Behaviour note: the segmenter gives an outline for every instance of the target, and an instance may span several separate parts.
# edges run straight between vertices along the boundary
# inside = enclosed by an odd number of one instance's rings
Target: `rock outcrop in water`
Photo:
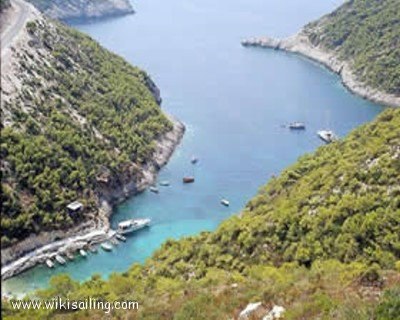
[[[28,0],[33,4],[41,11],[53,19],[66,20],[92,19],[123,15],[135,13],[129,1],[130,0]]]

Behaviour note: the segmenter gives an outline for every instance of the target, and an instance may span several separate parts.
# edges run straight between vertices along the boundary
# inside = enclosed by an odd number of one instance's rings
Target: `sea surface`
[[[170,180],[170,187],[159,187],[161,193],[155,194],[147,191],[127,201],[115,209],[112,219],[112,226],[127,218],[150,217],[153,222],[151,228],[138,232],[109,253],[100,251],[51,270],[43,266],[39,266],[3,283],[3,292],[19,293],[47,286],[51,276],[61,273],[67,273],[76,280],[85,280],[95,273],[107,277],[113,272],[126,271],[132,263],[143,263],[166,239],[198,234],[202,231],[215,229],[221,221],[240,211],[261,186],[300,156],[314,150],[324,143],[316,137],[316,130],[330,128],[342,137],[354,128],[374,118],[383,108],[350,94],[341,83],[340,78],[315,63],[296,55],[270,50],[241,47],[240,40],[248,36],[263,35],[282,37],[295,33],[304,24],[330,11],[342,3],[336,0],[155,0],[136,0],[133,4],[137,13],[125,17],[75,24],[78,29],[89,34],[103,45],[148,72],[160,88],[163,99],[162,109],[186,123],[187,131],[181,144],[166,167],[160,172],[159,181]],[[294,120],[305,121],[307,129],[301,132],[292,132],[282,126]],[[195,175],[196,183],[189,185],[182,185],[184,175]],[[228,199],[231,206],[225,207],[220,204],[221,197]],[[199,158],[198,164],[192,165],[189,161],[194,154]]]

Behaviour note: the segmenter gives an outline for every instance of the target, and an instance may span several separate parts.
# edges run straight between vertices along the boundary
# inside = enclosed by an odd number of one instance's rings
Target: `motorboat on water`
[[[196,164],[199,160],[197,157],[193,156],[192,155],[191,162],[192,164]]]
[[[80,249],[79,252],[82,257],[86,257],[87,256],[87,252],[83,249]]]
[[[61,255],[56,255],[55,258],[56,261],[62,265],[63,265],[67,262],[66,261]]]
[[[317,132],[317,134],[324,142],[329,143],[330,143],[338,139],[334,132],[330,130],[321,130]]]
[[[183,178],[183,183],[193,183],[195,180],[196,179],[192,176],[187,176]]]
[[[118,230],[116,231],[120,234],[126,234],[146,227],[150,225],[151,220],[147,218],[143,218],[145,219],[132,219],[120,222],[118,225]]]
[[[108,251],[112,251],[113,248],[111,244],[109,243],[102,243],[101,246],[103,250]]]
[[[165,187],[170,185],[170,182],[166,180],[162,181],[158,184],[161,186],[164,186]]]
[[[46,264],[49,268],[53,268],[54,267],[54,263],[51,259],[47,259],[45,262]]]
[[[122,235],[117,233],[115,237],[119,240],[123,242],[126,242],[127,238]]]
[[[221,202],[221,204],[227,207],[231,204],[230,203],[227,199],[222,199]]]
[[[115,244],[115,246],[119,244],[119,241],[115,238],[111,238],[110,241],[114,246]]]
[[[93,245],[89,246],[89,251],[93,253],[97,253],[98,251],[97,247]]]
[[[75,257],[73,253],[71,252],[66,252],[66,254],[65,254],[68,259],[70,260],[74,260]]]
[[[301,122],[295,121],[297,122],[293,122],[288,125],[289,129],[294,130],[305,130],[306,128],[305,124],[302,122]]]
[[[153,186],[152,186],[148,189],[152,192],[155,193],[159,193],[159,191],[157,187]]]

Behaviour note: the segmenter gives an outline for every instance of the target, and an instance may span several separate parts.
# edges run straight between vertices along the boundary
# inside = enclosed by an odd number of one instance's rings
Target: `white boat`
[[[191,163],[194,164],[195,164],[200,160],[196,157],[194,155],[191,159]]]
[[[89,247],[89,251],[93,253],[97,253],[98,251],[96,246],[92,245]]]
[[[79,252],[81,256],[86,257],[87,255],[86,251],[84,249],[80,249]]]
[[[126,234],[143,228],[149,226],[151,220],[146,218],[144,219],[134,219],[123,221],[118,224],[118,233],[121,234]]]
[[[290,128],[288,129],[297,130],[304,130],[306,127],[304,123],[300,122],[292,122],[294,123],[290,123],[288,127]]]
[[[317,132],[317,134],[320,138],[321,139],[327,143],[330,143],[338,139],[337,138],[337,137],[333,131],[329,130],[321,130]]]
[[[103,250],[107,251],[111,251],[113,247],[112,246],[111,244],[107,243],[102,243],[101,246],[103,249]]]
[[[152,187],[149,188],[150,191],[154,193],[159,193],[159,191],[157,187],[152,186]]]
[[[115,238],[111,238],[110,241],[113,245],[118,245],[119,243],[119,241]]]
[[[161,186],[169,186],[170,184],[170,182],[166,180],[164,181],[162,181],[158,184]]]
[[[125,236],[124,238],[124,236],[120,234],[116,234],[116,238],[121,241],[125,242],[127,240]]]
[[[221,204],[228,207],[230,204],[228,200],[226,199],[222,199],[221,202]]]
[[[74,260],[75,257],[73,253],[71,252],[67,252],[66,255],[69,260]]]
[[[49,268],[53,268],[54,266],[54,264],[52,260],[51,259],[47,259],[45,262],[46,264]]]
[[[62,256],[58,255],[56,255],[55,258],[59,264],[60,263],[62,265],[63,265],[67,262],[66,261]]]

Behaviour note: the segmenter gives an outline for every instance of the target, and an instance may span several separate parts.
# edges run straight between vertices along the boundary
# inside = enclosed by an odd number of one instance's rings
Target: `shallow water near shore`
[[[342,1],[296,0],[246,0],[230,1],[194,0],[190,1],[174,0],[169,1],[147,0],[134,2],[137,14],[88,24],[77,24],[77,28],[91,35],[102,44],[148,72],[159,86],[163,99],[163,109],[183,121],[187,127],[185,137],[168,164],[160,173],[158,181],[170,180],[170,187],[159,187],[160,193],[156,194],[146,191],[117,207],[111,221],[114,228],[120,220],[135,217],[150,217],[153,221],[152,226],[133,235],[108,253],[101,250],[85,258],[79,257],[65,266],[58,266],[53,270],[40,266],[4,282],[3,292],[18,293],[47,286],[51,275],[67,272],[76,280],[85,280],[96,272],[106,277],[112,272],[126,271],[133,262],[143,263],[166,239],[197,234],[202,231],[215,229],[222,220],[240,211],[261,186],[304,153],[311,152],[323,143],[315,136],[318,129],[331,128],[342,137],[355,127],[372,119],[381,111],[381,107],[350,94],[342,85],[338,76],[330,73],[315,63],[295,55],[263,49],[246,49],[240,46],[240,40],[249,36],[267,34],[271,36],[284,37],[297,31],[301,26],[338,6]],[[295,120],[304,121],[308,128],[304,131],[292,132],[281,126]],[[196,183],[189,185],[182,185],[183,175],[195,175]],[[221,198],[229,198],[230,206],[226,208],[219,203]],[[193,154],[199,157],[199,164],[193,165],[189,162]]]

